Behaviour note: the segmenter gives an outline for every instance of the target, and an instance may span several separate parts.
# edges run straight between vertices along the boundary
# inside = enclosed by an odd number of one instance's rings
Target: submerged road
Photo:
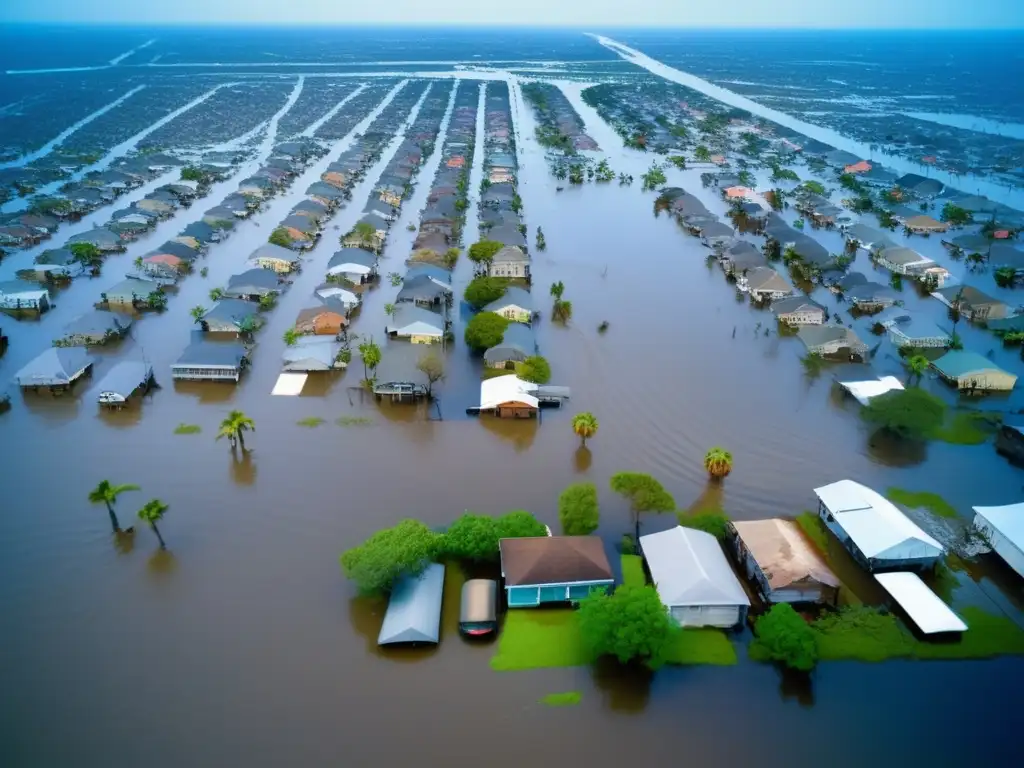
[[[834,147],[871,159],[879,155],[870,146],[825,127],[809,123],[774,109],[689,73],[669,66],[613,39],[601,35],[589,34],[598,42],[624,59],[665,79],[688,87],[736,108],[743,109]],[[972,174],[956,175],[899,157],[884,155],[877,158],[878,162],[900,173],[914,173],[934,178],[951,187],[984,195],[992,200],[1024,211],[1024,190],[1007,188],[992,182],[989,178]]]

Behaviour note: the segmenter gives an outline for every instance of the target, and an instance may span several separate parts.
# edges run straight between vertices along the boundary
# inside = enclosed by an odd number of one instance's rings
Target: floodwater
[[[477,394],[477,367],[457,335],[440,392],[442,420],[429,419],[426,409],[375,403],[359,393],[360,366],[317,382],[300,397],[271,397],[286,328],[321,276],[337,235],[349,228],[390,154],[387,150],[328,228],[257,340],[254,369],[236,386],[171,383],[168,366],[188,343],[189,310],[240,266],[305,189],[305,177],[206,256],[210,277],[187,276],[164,314],[143,318],[126,344],[100,353],[96,373],[68,398],[13,394],[13,409],[0,418],[5,447],[0,603],[8,630],[1,659],[0,756],[5,766],[323,765],[562,765],[566,759],[604,767],[621,761],[676,762],[680,744],[704,765],[735,765],[750,758],[774,766],[861,765],[992,765],[1015,748],[1020,709],[1012,705],[1024,660],[822,665],[808,687],[743,659],[737,667],[664,669],[650,679],[585,668],[497,674],[487,667],[492,646],[468,645],[454,632],[457,600],[448,599],[441,646],[424,654],[382,653],[375,644],[384,606],[357,598],[337,566],[339,553],[406,516],[444,525],[467,509],[490,513],[527,508],[555,527],[557,493],[568,483],[591,479],[601,490],[603,535],[611,546],[629,527],[626,507],[606,490],[611,473],[630,468],[659,476],[682,507],[721,504],[737,520],[794,514],[813,505],[812,487],[848,476],[881,489],[891,485],[937,491],[960,509],[1019,500],[1021,477],[988,446],[931,445],[918,457],[872,447],[854,408],[833,395],[831,372],[809,381],[799,363],[800,342],[762,334],[772,318],[741,303],[697,241],[653,211],[654,195],[638,188],[651,157],[628,150],[565,88],[616,171],[632,172],[638,184],[555,189],[517,87],[511,89],[521,162],[521,193],[530,238],[542,226],[548,250],[533,254],[539,345],[553,366],[552,382],[573,388],[566,411],[545,411],[542,423],[510,423],[464,416]],[[2,321],[12,344],[0,367],[5,382],[142,252],[181,228],[173,224],[111,259],[99,281],[83,281],[57,296],[57,310],[37,322]],[[87,492],[101,479],[142,485],[118,503],[122,521],[151,497],[168,502],[163,553],[142,525],[131,540],[112,540],[104,510],[87,504]],[[116,359],[142,352],[154,363],[161,388],[133,410],[99,414],[94,385]],[[402,271],[417,210],[434,168],[428,161],[395,229],[380,271]],[[238,407],[258,424],[242,457],[214,438],[219,420]],[[736,467],[720,492],[707,486],[700,458],[716,443],[731,449]],[[354,330],[378,334],[393,290],[386,280],[368,295]],[[566,328],[551,324],[546,286],[562,280],[575,314]],[[582,409],[596,414],[601,430],[582,454],[568,422]],[[700,189],[699,171],[671,171],[668,176],[723,214],[725,205]],[[545,693],[581,690],[579,707],[552,710],[537,703]],[[999,593],[990,574],[978,572],[977,591]],[[1015,618],[1020,583],[999,605]],[[960,325],[968,348],[989,337]],[[201,435],[173,435],[180,423],[202,425]],[[341,416],[369,417],[367,426],[337,426]],[[471,272],[463,259],[454,282],[462,286]],[[326,419],[319,428],[297,426],[307,416]],[[644,522],[646,531],[673,524],[669,518]]]

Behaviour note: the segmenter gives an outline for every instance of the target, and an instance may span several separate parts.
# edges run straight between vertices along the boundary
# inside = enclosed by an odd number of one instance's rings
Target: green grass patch
[[[1008,618],[990,614],[974,606],[969,606],[959,612],[969,628],[957,642],[926,642],[916,639],[895,616],[867,607],[848,608],[836,613],[825,616],[813,623],[821,660],[853,660],[876,662],[894,658],[939,659],[987,658],[1007,654],[1024,654],[1024,631]]]
[[[646,577],[643,568],[642,557],[637,555],[624,554],[620,556],[623,579],[625,586],[646,586]]]
[[[562,706],[573,706],[579,704],[582,698],[582,693],[575,691],[569,691],[571,692],[554,693],[544,696],[539,702],[549,706],[561,707]]]
[[[369,417],[351,416],[341,416],[334,422],[339,426],[345,427],[354,426],[366,426],[373,423],[373,419]]]
[[[516,371],[503,368],[494,368],[486,365],[482,370],[481,375],[481,380],[486,380],[506,375],[514,375]]]
[[[828,549],[828,531],[818,516],[810,511],[804,511],[795,517],[795,521],[802,531],[813,543],[822,555],[827,557]]]
[[[198,425],[181,423],[175,428],[174,433],[176,435],[182,435],[197,434],[201,432],[201,427]]]
[[[297,422],[297,425],[308,428],[314,428],[321,425],[326,421],[320,417],[307,417]]]
[[[930,434],[930,438],[952,444],[959,445],[978,445],[986,442],[994,435],[1001,420],[998,415],[969,411],[957,411],[948,419],[944,425]]]
[[[681,630],[666,657],[668,664],[689,665],[697,664],[727,666],[737,664],[736,650],[724,631],[711,628],[687,628]]]
[[[921,508],[926,509],[939,517],[948,518],[955,518],[959,515],[954,507],[937,494],[929,492],[915,492],[895,487],[891,487],[886,490],[885,495],[890,501],[912,508]]]
[[[569,609],[512,609],[507,612],[496,651],[490,662],[491,668],[497,671],[506,671],[586,665],[592,660],[582,642],[577,611]]]

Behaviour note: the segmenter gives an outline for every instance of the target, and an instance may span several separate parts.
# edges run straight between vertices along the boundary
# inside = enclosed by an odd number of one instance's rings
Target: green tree
[[[543,385],[549,383],[551,376],[551,372],[549,363],[544,357],[537,355],[527,357],[520,366],[517,373],[520,379],[530,382]]]
[[[200,305],[195,305],[190,311],[191,316],[196,324],[197,323],[201,322],[202,318],[206,312],[206,308]]]
[[[686,170],[686,161],[684,156],[680,155],[676,155],[674,156],[670,156],[668,159],[677,169],[682,170]]]
[[[358,345],[358,350],[364,366],[364,379],[369,380],[374,377],[376,368],[380,363],[382,358],[382,354],[379,346],[372,339],[368,339]]]
[[[741,185],[747,187],[752,187],[755,183],[755,176],[748,170],[742,170],[736,175]]]
[[[571,318],[573,308],[571,300],[557,299],[553,303],[552,314],[554,321],[565,323]]]
[[[157,537],[160,545],[160,549],[166,549],[165,543],[160,532],[157,524],[162,521],[169,507],[167,504],[157,499],[153,499],[146,503],[138,512],[138,518],[149,525]]]
[[[732,470],[732,457],[730,452],[719,446],[716,446],[709,449],[704,458],[704,467],[712,479],[716,480],[720,480],[727,476]]]
[[[649,513],[659,514],[673,511],[676,507],[675,501],[671,494],[663,488],[660,482],[650,475],[642,473],[626,471],[617,473],[610,478],[610,487],[612,491],[622,496],[629,502],[631,514],[634,524],[635,542],[640,540],[640,518],[642,514]]]
[[[445,267],[450,270],[453,269],[458,260],[460,254],[460,250],[454,247],[449,249],[445,252],[444,259]]]
[[[484,351],[501,343],[505,330],[510,322],[507,318],[492,312],[482,312],[472,317],[467,324],[464,335],[464,339],[467,346],[476,351]]]
[[[947,202],[943,207],[941,213],[941,220],[955,226],[964,226],[972,222],[972,216],[971,212],[958,206],[951,202]]]
[[[704,145],[698,145],[694,151],[694,159],[700,162],[709,162],[711,158],[711,151]]]
[[[293,242],[292,237],[286,229],[282,227],[277,227],[271,234],[269,238],[269,243],[286,248],[290,248]]]
[[[417,369],[425,375],[428,381],[427,396],[432,398],[432,388],[435,383],[444,379],[445,375],[444,361],[438,353],[432,350],[424,353],[418,360],[416,365]]]
[[[377,243],[377,231],[375,227],[368,222],[358,222],[353,228],[352,232],[361,246],[375,251]]]
[[[800,185],[809,192],[822,196],[827,195],[827,190],[823,184],[816,180],[807,180]]]
[[[393,319],[397,312],[397,306],[393,303],[386,303],[384,306],[384,311],[386,316]]]
[[[681,511],[677,514],[678,521],[681,526],[698,530],[711,534],[720,540],[725,540],[729,533],[729,518],[720,510],[709,510],[692,514],[688,514]]]
[[[756,637],[751,646],[751,656],[779,662],[791,669],[802,671],[808,671],[814,668],[818,660],[818,650],[814,631],[789,603],[774,604],[768,612],[758,617],[755,623],[755,631]]]
[[[596,486],[592,483],[585,482],[568,485],[559,496],[558,507],[559,520],[564,535],[579,536],[592,534],[599,527],[599,506]]]
[[[225,419],[223,419],[220,425],[220,429],[215,439],[218,440],[226,436],[232,448],[237,444],[245,451],[244,436],[245,432],[250,431],[255,432],[255,424],[253,419],[245,415],[243,411],[239,410],[232,410]]]
[[[496,521],[497,530],[499,538],[514,538],[547,536],[546,526],[542,523],[530,512],[523,510],[514,510],[498,517]]]
[[[388,592],[401,575],[417,576],[440,552],[444,543],[444,537],[436,533],[419,521],[407,519],[390,528],[379,531],[358,546],[348,550],[340,556],[340,564],[347,578],[355,582],[361,593],[368,594],[378,594]]]
[[[444,543],[445,554],[458,559],[481,563],[495,562],[499,556],[499,538],[497,521],[493,517],[466,512],[451,524],[445,534]]]
[[[655,669],[665,662],[669,650],[680,629],[673,623],[655,588],[650,586],[623,586],[616,589],[613,594],[594,593],[579,602],[579,621],[581,637],[586,647],[595,657],[613,656],[621,663],[640,662]]]
[[[477,264],[490,264],[493,260],[494,255],[505,246],[500,242],[488,240],[483,240],[471,245],[468,251],[468,256],[470,260]]]
[[[283,336],[283,340],[287,347],[294,346],[302,335],[294,328],[289,328],[284,331]]]
[[[909,357],[907,364],[911,377],[919,382],[921,378],[928,370],[930,363],[927,358],[920,354],[916,354]]]
[[[912,439],[924,438],[943,424],[946,407],[942,400],[920,388],[912,388],[903,390],[893,391],[872,398],[862,410],[861,415],[864,420],[900,437]]]
[[[559,300],[561,299],[564,293],[565,287],[563,281],[559,281],[552,284],[549,290],[550,294],[554,299]]]
[[[464,299],[473,309],[478,310],[503,296],[506,291],[507,284],[503,278],[480,276],[470,281],[465,290]]]
[[[107,509],[113,532],[117,533],[121,529],[114,509],[118,496],[124,492],[140,490],[140,486],[132,484],[112,485],[109,480],[103,480],[88,494],[88,499],[92,504],[104,503]]]
[[[581,439],[581,445],[585,446],[587,440],[595,435],[599,426],[598,421],[592,413],[588,412],[582,412],[573,416],[572,423],[573,432]]]
[[[849,190],[854,191],[859,189],[861,185],[854,175],[850,173],[841,173],[838,178],[839,185],[843,188]]]
[[[97,267],[101,265],[103,260],[103,256],[102,252],[98,247],[91,243],[80,242],[72,244],[68,247],[73,256],[74,260],[86,267]]]
[[[210,290],[209,293],[209,297],[211,301],[216,302],[224,297],[224,290],[218,287]]]

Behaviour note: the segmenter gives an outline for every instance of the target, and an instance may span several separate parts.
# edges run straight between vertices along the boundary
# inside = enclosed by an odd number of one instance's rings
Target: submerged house
[[[840,583],[838,579],[792,520],[769,519],[754,521],[737,521],[730,524],[733,544],[736,555],[748,579],[755,584],[762,598],[769,603],[809,603],[833,605],[837,603]]]
[[[777,271],[770,267],[756,267],[737,277],[737,285],[741,291],[748,292],[753,300],[760,302],[782,298],[792,293],[792,286]]]
[[[483,307],[483,311],[496,313],[511,321],[521,323],[531,323],[533,316],[533,301],[531,292],[516,286],[509,286],[501,297]]]
[[[85,350],[79,347],[52,347],[45,350],[15,374],[15,379],[19,386],[25,388],[41,388],[57,390],[66,389],[88,373],[93,364]]]
[[[504,538],[499,541],[501,572],[509,608],[534,607],[544,604],[563,603],[580,600],[590,595],[592,591],[606,589],[614,585],[614,577],[601,538],[594,536],[545,536],[539,537]]]
[[[813,490],[819,499],[818,514],[822,521],[859,563],[869,571],[910,568],[930,568],[945,554],[942,545],[908,518],[892,503],[872,489],[851,480],[842,480]]]
[[[328,263],[326,273],[328,277],[337,276],[357,285],[371,281],[377,274],[378,257],[371,252],[361,248],[344,248],[334,253]]]
[[[845,230],[844,234],[848,242],[854,242],[859,247],[872,252],[894,246],[896,244],[889,237],[879,230],[860,223],[857,223],[852,225]]]
[[[952,350],[931,363],[931,367],[935,369],[944,380],[963,391],[1009,391],[1014,388],[1017,376],[1001,368],[983,355],[965,350]]]
[[[875,259],[878,264],[894,273],[919,278],[934,278],[940,286],[949,275],[948,271],[929,258],[922,255],[913,249],[901,246],[893,246],[879,249],[875,254]]]
[[[70,279],[85,273],[85,267],[68,248],[59,248],[46,250],[34,259],[34,266],[30,271],[34,273],[35,279]]]
[[[101,294],[102,299],[108,306],[117,306],[139,308],[146,306],[150,303],[150,297],[161,292],[161,285],[154,281],[136,278],[127,278],[114,285]]]
[[[972,526],[983,535],[994,552],[1006,562],[1019,576],[1024,577],[1024,504],[1019,503],[1002,506],[973,507],[975,515]]]
[[[129,332],[133,320],[128,316],[103,310],[92,310],[79,317],[67,325],[62,336],[53,342],[55,346],[84,346],[101,345],[124,337]]]
[[[343,349],[341,343],[332,338],[323,336],[302,336],[296,340],[294,344],[286,346],[283,353],[282,371],[299,372],[328,371],[346,368],[346,363],[339,361]]]
[[[537,346],[533,329],[529,326],[517,323],[510,323],[505,329],[502,340],[499,344],[486,350],[483,355],[486,366],[493,368],[514,368],[515,363],[524,361],[528,358],[537,354]]]
[[[482,380],[481,385],[481,401],[477,411],[491,413],[500,418],[535,418],[539,412],[540,402],[537,396],[539,386],[533,383],[522,380],[513,374]]]
[[[893,344],[900,348],[904,347],[921,348],[941,348],[948,347],[951,342],[951,336],[936,324],[928,319],[913,315],[901,309],[893,308],[877,318],[877,323],[887,330],[889,337]]]
[[[389,602],[378,638],[378,645],[387,645],[399,643],[438,643],[444,588],[445,565],[431,562],[418,576],[401,576],[392,587]]]
[[[441,341],[445,331],[445,319],[439,314],[409,303],[397,304],[394,316],[389,319],[385,327],[385,333],[394,338],[406,338],[415,344],[428,344]]]
[[[427,396],[429,381],[425,374],[417,368],[418,354],[412,354],[413,348],[402,348],[392,345],[383,350],[381,363],[376,367],[373,391],[378,398],[386,396],[394,400],[407,400],[414,401]]]
[[[744,623],[750,603],[745,591],[730,566],[716,538],[705,532],[680,526],[668,530],[640,536],[639,543],[659,596],[674,621],[682,627],[710,627],[733,628]]]
[[[825,309],[819,304],[804,296],[793,296],[774,300],[771,304],[771,311],[779,321],[792,325],[822,325],[825,320]]]
[[[278,273],[288,273],[296,270],[301,262],[295,251],[270,243],[265,243],[251,253],[247,264]]]
[[[116,363],[103,378],[98,386],[99,393],[97,399],[99,404],[114,407],[124,406],[134,394],[140,391],[146,392],[154,381],[154,374],[152,365],[143,361],[132,361],[124,360]]]
[[[530,257],[522,248],[515,245],[506,245],[495,254],[488,267],[488,276],[495,277],[517,278],[530,280]],[[496,239],[489,235],[487,239]]]
[[[808,352],[825,356],[838,355],[848,355],[852,358],[863,359],[867,353],[868,347],[857,335],[854,330],[841,325],[803,326],[798,330],[797,335],[807,348]]]
[[[204,339],[202,333],[194,334],[192,341],[179,358],[171,367],[173,378],[177,380],[208,381],[227,381],[238,382],[242,371],[248,362],[248,352],[242,344],[234,342],[215,342]]]
[[[253,268],[229,278],[227,286],[224,291],[224,296],[228,298],[237,298],[252,301],[257,301],[266,296],[279,294],[282,289],[281,283],[275,271],[259,268]]]
[[[413,278],[406,278],[395,299],[395,304],[409,303],[428,308],[440,308],[445,307],[452,293],[452,289],[450,285],[440,283],[425,276]]]
[[[961,315],[974,322],[1006,318],[1011,312],[1010,308],[1004,303],[971,286],[965,285],[951,285],[934,291],[931,295],[950,308],[958,309]]]
[[[48,290],[40,285],[22,280],[0,281],[0,309],[36,312],[41,314],[50,308],[50,295]]]
[[[319,305],[301,310],[297,316],[294,327],[297,332],[304,334],[311,334],[317,336],[328,336],[335,337],[342,333],[349,323],[343,314],[325,305]]]
[[[250,302],[239,299],[224,298],[218,301],[212,308],[202,315],[199,321],[204,331],[212,333],[237,333],[252,332],[258,329],[262,323],[257,308]]]

